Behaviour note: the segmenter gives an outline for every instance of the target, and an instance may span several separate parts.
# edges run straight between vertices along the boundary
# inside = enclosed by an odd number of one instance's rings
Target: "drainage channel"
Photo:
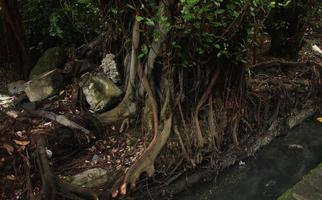
[[[294,128],[285,136],[277,138],[270,144],[262,149],[252,157],[224,171],[216,178],[211,182],[198,184],[175,196],[174,199],[179,200],[193,200],[197,199],[204,200],[272,200],[277,198],[296,183],[313,168],[317,166],[322,160],[322,123],[320,123],[309,120]]]

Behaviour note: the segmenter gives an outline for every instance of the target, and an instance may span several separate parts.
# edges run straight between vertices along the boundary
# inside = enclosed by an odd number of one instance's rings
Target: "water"
[[[286,136],[275,139],[271,144],[265,147],[257,153],[254,157],[244,160],[245,165],[236,165],[226,170],[211,182],[196,185],[177,195],[174,199],[179,200],[267,200],[271,200],[275,199],[296,183],[313,168],[322,162],[322,123],[307,121],[291,130]]]

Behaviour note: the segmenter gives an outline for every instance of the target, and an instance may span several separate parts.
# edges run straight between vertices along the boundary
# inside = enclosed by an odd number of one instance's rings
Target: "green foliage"
[[[177,19],[174,26],[179,31],[183,32],[182,44],[175,43],[178,46],[187,44],[183,43],[187,40],[194,46],[188,49],[194,52],[183,52],[181,56],[190,67],[196,65],[206,58],[213,57],[213,60],[224,58],[237,63],[245,63],[245,45],[254,32],[254,27],[256,25],[254,18],[258,17],[260,21],[264,18],[260,13],[269,10],[269,6],[272,6],[271,1],[257,0],[240,0],[230,1],[218,0],[212,1],[190,0],[180,0],[180,15]],[[194,61],[190,60],[189,55],[194,55]],[[195,60],[196,57],[201,57],[199,62]]]
[[[97,5],[96,1],[86,0],[54,0],[56,1],[48,0],[19,0],[20,11],[22,15],[26,34],[30,49],[31,49],[34,56],[36,57],[49,47],[62,45],[71,47],[72,46],[76,47],[91,40],[96,37],[105,30],[106,24],[98,5]]]

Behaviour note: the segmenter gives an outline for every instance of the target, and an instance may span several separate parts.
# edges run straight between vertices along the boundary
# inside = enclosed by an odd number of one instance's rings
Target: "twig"
[[[42,117],[55,121],[60,124],[67,127],[74,129],[79,130],[85,133],[86,134],[90,134],[90,131],[81,126],[74,122],[70,120],[66,117],[63,115],[56,115],[55,113],[47,111],[41,110],[36,110],[29,104],[31,103],[26,103],[22,105],[23,108],[30,113],[36,115],[40,117]]]

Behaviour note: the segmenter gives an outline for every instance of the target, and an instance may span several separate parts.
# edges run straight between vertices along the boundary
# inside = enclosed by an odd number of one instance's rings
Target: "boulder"
[[[109,78],[115,83],[118,83],[120,80],[120,75],[118,71],[116,63],[114,59],[115,57],[115,55],[111,54],[106,54],[106,55],[103,59],[100,66],[99,67],[107,76]]]
[[[7,85],[8,91],[11,95],[16,95],[21,93],[25,90],[26,86],[25,81],[21,80],[17,80],[19,81],[12,82]]]
[[[105,108],[111,105],[112,104],[121,96],[122,92],[105,74],[99,73],[94,74],[90,73],[87,73],[82,76],[80,81],[79,84],[82,89],[83,94],[84,93],[86,100],[89,104],[90,105],[90,109],[96,112],[102,111]]]
[[[54,94],[55,93],[62,87],[64,78],[63,79],[63,74],[58,70],[53,70],[39,76],[39,77],[27,82],[26,85],[25,92],[31,102],[39,101],[44,99]]]
[[[50,48],[45,51],[44,53],[39,59],[37,63],[33,68],[29,76],[29,78],[30,80],[35,78],[40,75],[44,73],[58,68],[62,68],[65,63],[67,56],[66,52],[62,49],[58,47],[53,47],[55,48]]]
[[[70,177],[71,181],[70,183],[73,185],[75,185],[88,188],[92,188],[101,186],[105,184],[108,180],[110,175],[107,174],[107,171],[101,168],[92,168],[94,169],[90,169]]]

